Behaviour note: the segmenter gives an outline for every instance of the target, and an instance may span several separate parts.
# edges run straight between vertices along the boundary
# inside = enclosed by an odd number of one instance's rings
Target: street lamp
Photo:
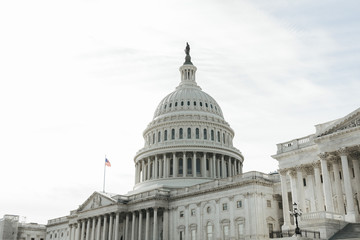
[[[299,218],[302,214],[301,210],[297,208],[299,207],[297,205],[294,201],[293,206],[293,211],[289,211],[291,216],[294,216],[295,218],[296,226],[295,231],[295,235],[301,235],[301,233],[300,229],[298,225],[298,221],[297,219],[299,215]]]

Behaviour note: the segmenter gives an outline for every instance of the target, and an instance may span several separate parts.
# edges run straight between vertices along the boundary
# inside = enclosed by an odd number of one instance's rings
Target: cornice
[[[245,160],[242,154],[238,149],[234,148],[233,149],[222,146],[207,145],[193,144],[188,143],[190,144],[174,145],[164,146],[152,148],[149,148],[145,150],[139,150],[136,154],[134,158],[135,163],[140,159],[160,154],[165,154],[169,152],[180,151],[184,152],[185,151],[197,151],[197,150],[193,148],[199,148],[198,152],[205,152],[210,153],[221,154],[226,153],[230,155],[233,154],[235,158],[237,157],[241,159],[241,160]],[[190,149],[192,150],[187,150]],[[220,152],[215,152],[218,151]]]
[[[319,136],[315,138],[314,137],[314,142],[318,143],[319,142],[325,139],[329,139],[329,138],[342,135],[352,132],[360,130],[360,126],[356,126],[358,127],[348,128],[343,130],[339,130],[333,133],[332,133],[325,135]]]

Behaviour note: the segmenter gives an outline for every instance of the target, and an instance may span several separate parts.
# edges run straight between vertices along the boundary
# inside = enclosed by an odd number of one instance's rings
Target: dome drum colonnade
[[[147,240],[152,239],[168,239],[169,233],[169,211],[167,208],[159,207],[154,207],[152,208],[148,208],[137,210],[130,212],[120,212],[118,211],[86,218],[82,218],[73,223],[69,224],[70,235],[69,240],[111,240],[126,239],[137,240],[143,239]],[[122,229],[119,228],[122,224]],[[160,226],[161,222],[163,226]]]
[[[235,175],[242,174],[242,166],[244,159],[240,151],[232,146],[232,140],[234,136],[234,132],[224,118],[220,107],[214,99],[209,95],[201,90],[195,80],[195,75],[197,68],[193,65],[188,51],[186,51],[185,63],[180,67],[181,81],[178,87],[161,101],[156,110],[152,121],[144,132],[145,147],[138,152],[134,159],[135,165],[135,188],[139,187],[143,182],[147,182],[151,180],[178,178],[200,178],[211,179],[231,177]]]

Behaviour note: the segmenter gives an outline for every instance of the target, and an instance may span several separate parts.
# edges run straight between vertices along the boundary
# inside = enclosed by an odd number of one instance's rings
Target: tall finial
[[[186,55],[184,65],[186,64],[190,64],[193,65],[191,61],[190,52],[190,47],[188,43],[187,41],[185,51]]]

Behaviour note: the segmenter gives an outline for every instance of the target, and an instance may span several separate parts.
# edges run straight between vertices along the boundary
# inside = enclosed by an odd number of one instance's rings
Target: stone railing
[[[126,196],[118,195],[115,197],[119,202],[124,201],[122,202],[127,202],[137,200],[150,198],[155,197],[167,197],[169,196],[169,192],[168,190],[156,189],[154,190],[152,190],[143,192],[129,196]]]
[[[283,143],[281,143],[277,144],[277,154],[278,154],[291,151],[296,149],[300,149],[305,147],[310,146],[315,144],[313,139],[314,137],[314,135],[310,135],[305,137],[297,139],[296,139]]]
[[[315,212],[305,213],[301,216],[301,220],[304,221],[314,220],[313,221],[324,219],[326,218],[327,219],[341,220],[342,221],[344,220],[344,216],[340,214],[331,212],[327,212],[324,211],[320,212]]]
[[[67,222],[68,220],[68,218],[66,217],[59,217],[61,218],[57,218],[48,220],[48,221],[47,225],[60,223]]]

